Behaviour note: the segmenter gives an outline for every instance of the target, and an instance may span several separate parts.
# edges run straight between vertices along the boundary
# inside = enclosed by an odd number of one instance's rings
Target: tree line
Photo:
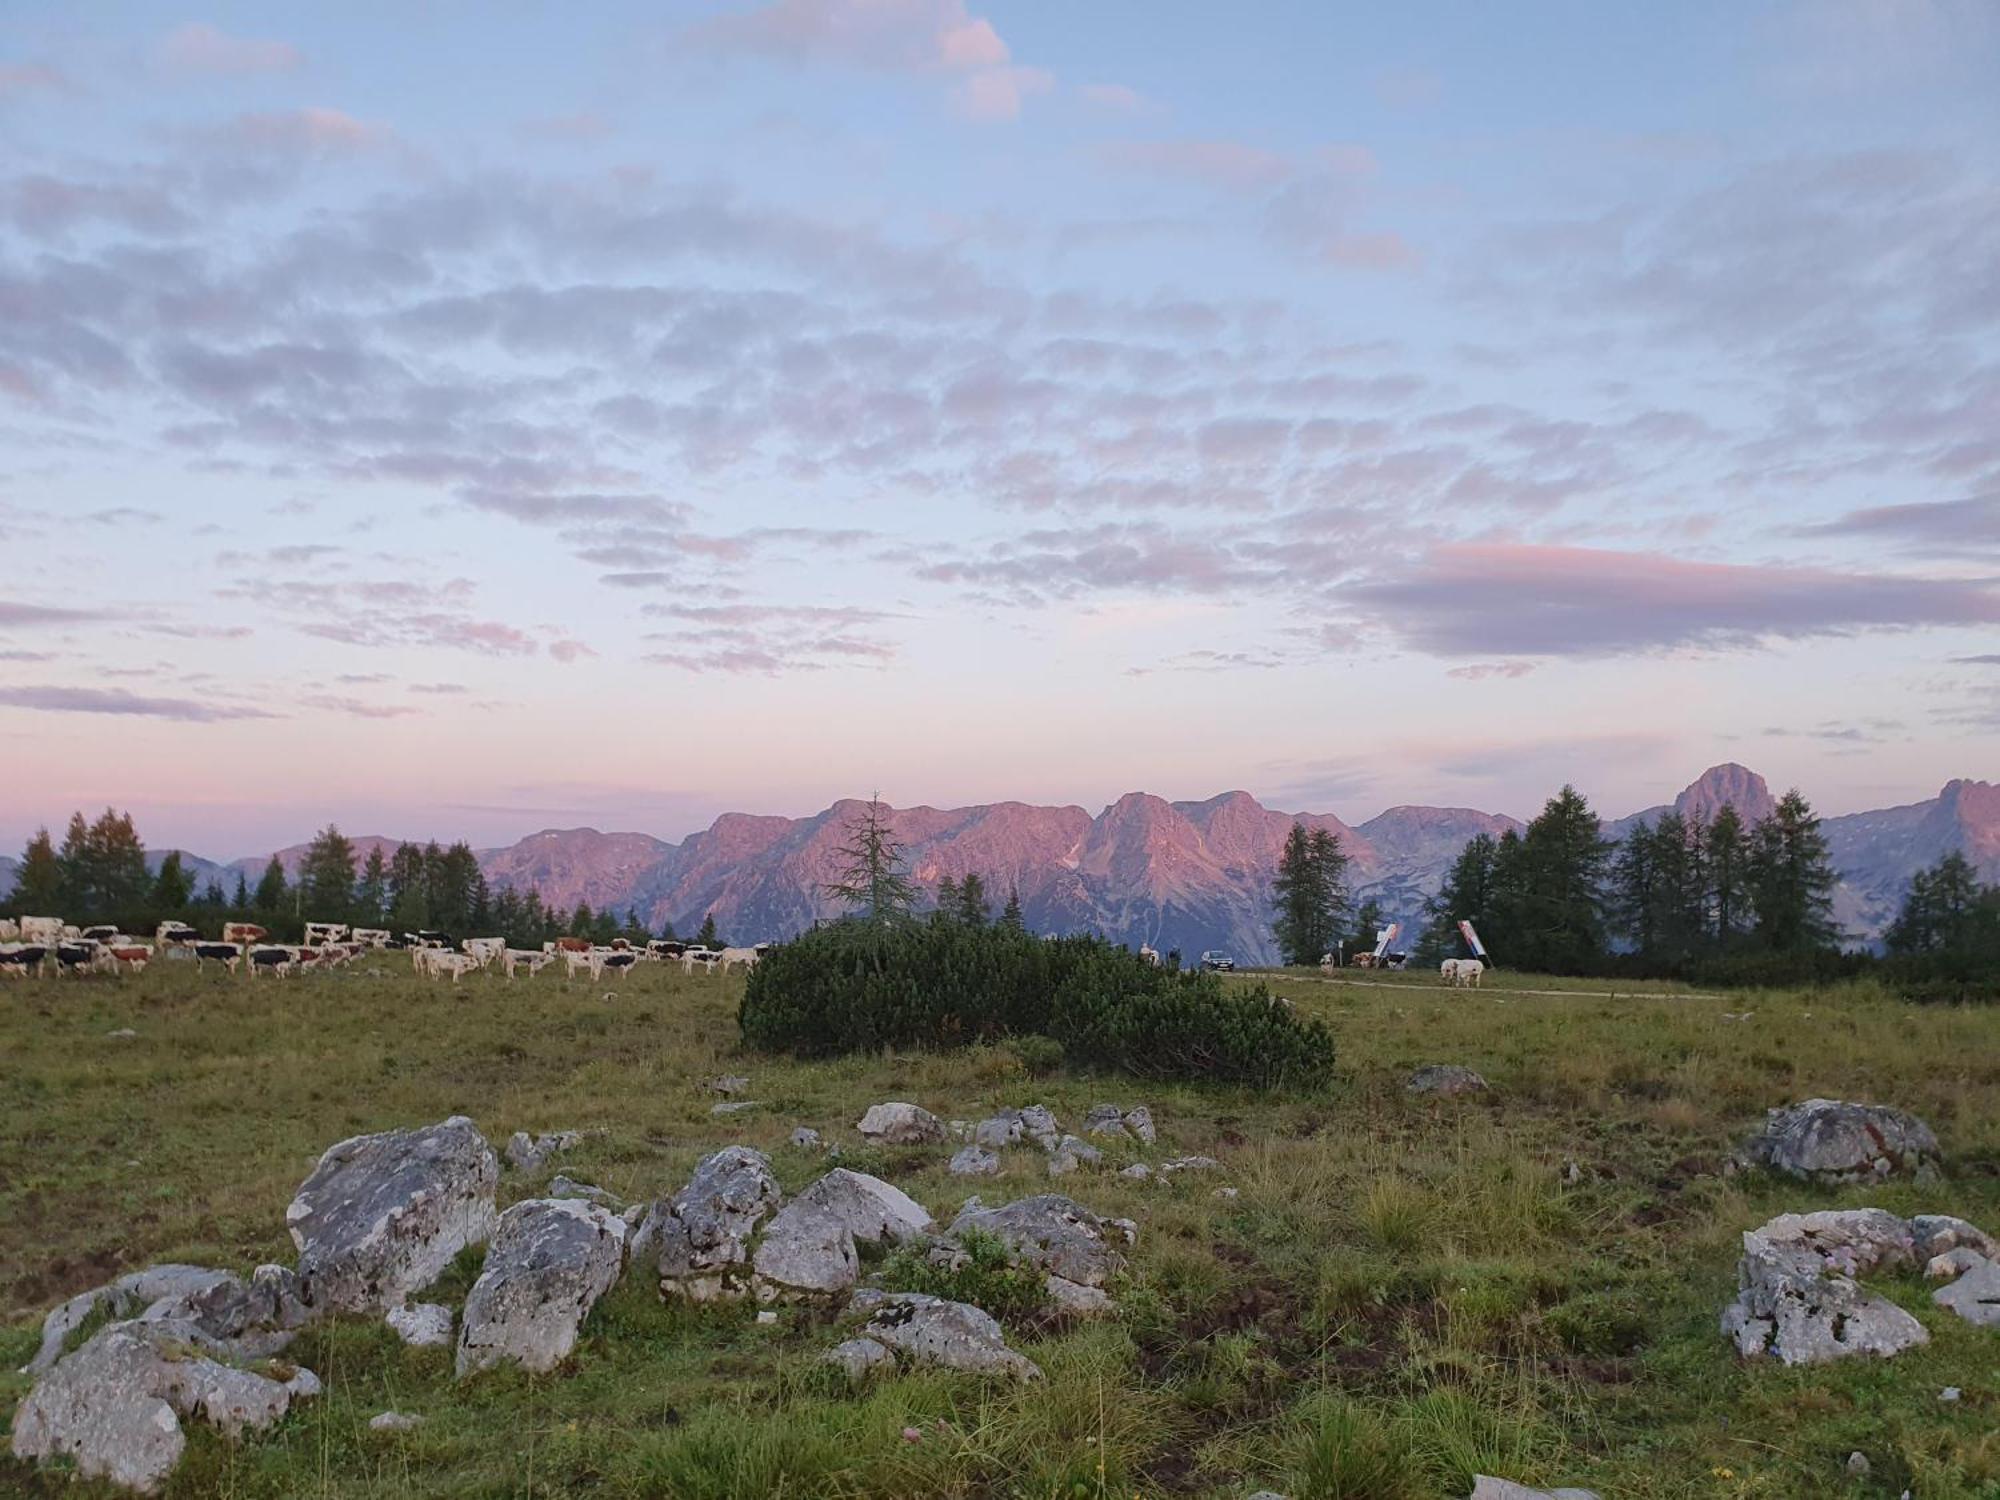
[[[164,919],[181,919],[213,935],[225,921],[254,921],[282,941],[298,941],[308,920],[403,932],[438,930],[456,935],[504,936],[512,947],[535,948],[555,936],[587,937],[600,942],[674,936],[670,923],[656,934],[632,911],[594,911],[585,903],[566,913],[546,906],[536,889],[491,888],[469,844],[405,843],[387,857],[378,845],[361,861],[351,840],[330,824],[312,839],[293,876],[274,854],[254,884],[240,871],[229,889],[213,876],[198,889],[178,851],[171,851],[150,871],[145,846],[129,813],[108,809],[92,823],[74,813],[59,845],[44,827],[27,841],[7,907],[16,914],[59,915],[82,926],[110,922],[129,932],[148,934]],[[705,921],[700,939],[721,946],[712,915]]]
[[[1566,785],[1523,830],[1473,837],[1449,870],[1411,954],[1425,966],[1464,952],[1458,921],[1470,918],[1497,959],[1512,968],[1560,974],[1626,973],[1716,980],[1795,977],[1802,957],[1818,972],[1840,956],[1840,933],[1831,913],[1836,876],[1819,819],[1798,790],[1787,791],[1768,815],[1751,825],[1729,804],[1707,821],[1672,811],[1614,841],[1603,838],[1601,821],[1576,789]],[[1956,852],[1917,876],[1883,944],[1905,974],[1969,976],[2000,971],[2000,887],[1981,885],[1971,864]],[[1287,964],[1315,963],[1335,947],[1350,900],[1344,884],[1348,861],[1336,833],[1293,825],[1281,855],[1273,888],[1273,931]],[[1381,916],[1364,908],[1348,930],[1371,945]]]

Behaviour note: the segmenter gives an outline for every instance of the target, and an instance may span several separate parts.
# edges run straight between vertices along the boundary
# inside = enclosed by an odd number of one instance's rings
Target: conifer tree
[[[1025,933],[1026,929],[1023,912],[1017,885],[1010,885],[1009,895],[999,921],[999,927],[1014,933]]]
[[[1705,852],[1710,930],[1717,945],[1726,948],[1734,945],[1748,927],[1751,908],[1748,885],[1750,859],[1747,835],[1741,816],[1733,804],[1723,804],[1705,831]]]
[[[985,927],[990,917],[990,910],[987,896],[982,878],[975,872],[969,872],[960,886],[957,913],[959,920],[972,927]]]
[[[390,881],[388,867],[381,848],[378,843],[370,851],[354,889],[353,912],[355,924],[366,927],[379,927],[384,920],[389,906]]]
[[[264,926],[274,926],[280,918],[290,915],[289,887],[284,867],[278,855],[274,854],[269,860],[252,897],[252,906]]]
[[[297,877],[299,906],[307,919],[325,922],[345,922],[351,920],[354,903],[355,857],[353,844],[333,824],[329,824],[312,839],[301,861]]]
[[[875,921],[890,921],[908,917],[914,901],[913,891],[902,867],[903,846],[893,837],[888,811],[876,796],[870,800],[846,827],[847,842],[837,851],[843,860],[840,879],[825,887],[828,895]]]
[[[1748,885],[1758,941],[1766,948],[1787,953],[1833,948],[1839,932],[1831,917],[1831,895],[1836,879],[1820,822],[1801,793],[1794,789],[1783,795],[1774,811],[1758,824],[1753,836]]]
[[[8,905],[19,915],[61,916],[65,884],[65,874],[48,829],[43,826],[26,843]]]
[[[719,948],[721,941],[713,911],[709,911],[705,916],[695,940],[697,946],[712,949]]]
[[[1314,965],[1335,946],[1345,905],[1344,876],[1347,860],[1336,835],[1325,829],[1307,830],[1303,823],[1295,822],[1281,851],[1272,891],[1275,908],[1273,932],[1286,964]]]
[[[154,879],[150,902],[156,912],[162,915],[172,915],[183,911],[189,904],[192,893],[192,882],[184,869],[181,851],[173,850],[166,854]]]

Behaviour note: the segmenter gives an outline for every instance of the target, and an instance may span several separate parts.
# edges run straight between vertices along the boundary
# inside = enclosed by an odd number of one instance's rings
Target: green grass
[[[767,1149],[788,1192],[811,1181],[825,1161],[786,1144],[793,1126],[811,1124],[947,1218],[972,1190],[993,1202],[1049,1187],[1038,1152],[1010,1152],[1004,1177],[968,1184],[945,1174],[946,1148],[860,1149],[851,1126],[869,1102],[908,1097],[954,1119],[1042,1100],[1072,1127],[1096,1101],[1152,1104],[1163,1138],[1056,1184],[1094,1209],[1142,1225],[1116,1321],[1054,1324],[990,1266],[969,1276],[1006,1300],[1011,1336],[1049,1375],[1029,1388],[922,1374],[851,1392],[816,1361],[838,1335],[826,1318],[796,1309],[764,1328],[745,1309],[666,1306],[634,1275],[598,1306],[570,1366],[547,1378],[501,1373],[455,1383],[448,1351],[407,1351],[383,1327],[350,1320],[310,1330],[293,1350],[329,1387],[270,1434],[234,1445],[196,1427],[171,1497],[956,1497],[1240,1496],[1264,1485],[1305,1498],[1461,1496],[1475,1470],[1622,1497],[2000,1495],[2000,1338],[1940,1314],[1916,1279],[1881,1284],[1931,1328],[1933,1343],[1895,1358],[1796,1371],[1738,1363],[1716,1331],[1741,1231],[1782,1210],[1879,1202],[1898,1213],[1953,1212],[2000,1231],[2000,1010],[1904,1007],[1870,988],[1697,997],[1496,974],[1483,992],[1437,991],[1412,974],[1385,988],[1276,983],[1335,1029],[1342,1052],[1338,1082],[1309,1097],[1028,1073],[1016,1048],[801,1064],[740,1053],[733,1016],[741,983],[654,968],[608,983],[421,984],[390,960],[289,983],[252,983],[158,965],[141,978],[0,987],[0,1411],[18,1401],[41,1314],[63,1296],[160,1259],[248,1268],[291,1255],[282,1213],[319,1151],[344,1135],[469,1113],[498,1146],[515,1128],[599,1131],[551,1167],[636,1199],[671,1192],[706,1151],[735,1140]],[[1727,1150],[1770,1106],[1815,1094],[1897,1103],[1930,1120],[1948,1152],[1943,1182],[1835,1191],[1721,1173]],[[1217,1155],[1241,1196],[1218,1201],[1213,1178],[1144,1186],[1114,1176],[1128,1159]],[[1495,1085],[1484,1098],[1411,1099],[1401,1081],[1426,1062],[1463,1062]],[[702,1082],[719,1072],[747,1073],[761,1110],[715,1119]],[[95,1490],[0,1459],[0,1494],[90,1496]],[[428,1418],[406,1436],[371,1435],[366,1420],[389,1406]],[[1873,1462],[1862,1482],[1840,1469],[1855,1448]],[[507,1174],[502,1197],[526,1196],[539,1180]],[[475,1270],[468,1262],[447,1277],[455,1300]]]

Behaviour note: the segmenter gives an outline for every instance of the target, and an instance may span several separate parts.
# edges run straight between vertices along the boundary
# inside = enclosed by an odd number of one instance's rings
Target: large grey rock
[[[1745,1232],[1739,1270],[1739,1294],[1722,1314],[1721,1327],[1745,1358],[1771,1353],[1787,1365],[1813,1364],[1861,1354],[1888,1356],[1928,1341],[1927,1332],[1911,1314],[1863,1288],[1831,1262],[1872,1266],[1893,1264],[1895,1251],[1861,1225],[1803,1227],[1803,1221],[1845,1217],[1830,1215],[1783,1215],[1766,1229]]]
[[[671,1198],[657,1202],[645,1214],[630,1248],[634,1263],[649,1262],[658,1272],[663,1293],[705,1302],[747,1293],[740,1273],[748,1258],[748,1241],[761,1221],[778,1207],[782,1194],[765,1155],[750,1148],[732,1145],[710,1155],[698,1165],[688,1184]]]
[[[1508,1480],[1476,1474],[1468,1500],[1600,1500],[1595,1491],[1575,1488],[1561,1488],[1550,1490],[1534,1489]]]
[[[102,1307],[115,1319],[129,1319],[154,1306],[162,1305],[162,1317],[178,1309],[184,1317],[187,1299],[220,1288],[241,1286],[239,1279],[229,1273],[181,1264],[165,1264],[132,1273],[68,1299],[45,1316],[38,1353],[20,1373],[35,1375],[53,1366],[61,1354],[64,1341]]]
[[[887,1349],[908,1364],[1031,1380],[1041,1378],[1041,1369],[1006,1345],[1001,1325],[979,1308],[918,1293],[867,1292],[856,1296],[855,1307],[869,1313],[856,1342],[869,1341]]]
[[[1410,1077],[1406,1085],[1407,1092],[1451,1097],[1486,1091],[1490,1087],[1482,1076],[1473,1070],[1458,1065],[1438,1064],[1419,1068]]]
[[[454,1117],[434,1126],[354,1137],[328,1149],[287,1210],[287,1225],[298,1251],[302,1295],[313,1308],[378,1313],[400,1305],[443,1272],[461,1250],[487,1240],[496,1218],[497,1157],[468,1118]]]
[[[1117,1232],[1109,1223],[1071,1200],[1059,1194],[1039,1194],[990,1210],[975,1200],[963,1208],[949,1229],[954,1237],[976,1230],[992,1235],[1026,1263],[1083,1286],[1098,1287],[1125,1268],[1126,1258],[1111,1245],[1107,1231]]]
[[[1829,1183],[1859,1182],[1899,1174],[1913,1175],[1935,1169],[1941,1148],[1929,1126],[1913,1115],[1895,1108],[1814,1098],[1792,1106],[1771,1110],[1763,1129],[1746,1143],[1745,1154],[1751,1162],[1800,1178]]]
[[[509,1361],[533,1372],[548,1372],[566,1359],[574,1347],[579,1327],[599,1298],[615,1284],[622,1269],[626,1229],[622,1220],[602,1207],[577,1199],[530,1199],[513,1205],[499,1218],[482,1272],[466,1299],[457,1349],[456,1370],[459,1377]]]
[[[1077,1317],[1089,1318],[1106,1315],[1114,1311],[1116,1305],[1111,1297],[1099,1287],[1084,1286],[1055,1275],[1047,1275],[1044,1281],[1050,1304],[1059,1311]]]
[[[370,1431],[399,1433],[413,1430],[422,1424],[424,1420],[422,1416],[404,1413],[393,1410],[385,1410],[369,1420]]]
[[[319,1381],[308,1370],[259,1372],[228,1364],[227,1349],[190,1319],[112,1322],[44,1373],[13,1414],[11,1446],[16,1458],[39,1462],[67,1456],[85,1477],[100,1477],[124,1488],[150,1494],[169,1476],[186,1446],[180,1418],[202,1419],[232,1438],[278,1421],[294,1399],[318,1393]]]
[[[996,1151],[1018,1143],[1024,1139],[1018,1111],[1010,1111],[974,1124],[972,1131],[973,1144],[984,1149]]]
[[[1063,1135],[1049,1155],[1048,1172],[1050,1176],[1066,1175],[1085,1165],[1096,1166],[1102,1163],[1102,1151],[1075,1135]]]
[[[435,1303],[420,1303],[390,1310],[385,1321],[404,1343],[412,1347],[444,1347],[453,1343],[454,1327],[454,1312],[448,1305]]]
[[[933,1228],[933,1218],[923,1206],[891,1184],[874,1176],[838,1167],[803,1190],[796,1201],[819,1208],[845,1225],[856,1241],[864,1244],[903,1243],[920,1238]]]
[[[1046,1150],[1053,1150],[1062,1135],[1060,1124],[1050,1109],[1042,1105],[1032,1105],[1019,1110],[1017,1114],[1024,1136]]]
[[[752,1258],[756,1292],[760,1300],[833,1296],[849,1290],[859,1278],[859,1263],[854,1233],[836,1213],[801,1196],[780,1209],[770,1220]]]
[[[864,1138],[880,1144],[906,1145],[942,1142],[947,1135],[944,1123],[934,1114],[914,1104],[905,1102],[889,1102],[871,1106],[858,1123],[857,1129]]]
[[[1981,1327],[2000,1328],[2000,1264],[1984,1258],[1949,1285],[1933,1293],[1934,1302],[1951,1310],[1967,1321]]]

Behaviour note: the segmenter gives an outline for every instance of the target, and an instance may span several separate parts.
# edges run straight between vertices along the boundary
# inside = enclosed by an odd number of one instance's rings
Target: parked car
[[[1200,955],[1199,966],[1203,971],[1216,972],[1233,971],[1234,966],[1232,956],[1221,950],[1207,950]]]

